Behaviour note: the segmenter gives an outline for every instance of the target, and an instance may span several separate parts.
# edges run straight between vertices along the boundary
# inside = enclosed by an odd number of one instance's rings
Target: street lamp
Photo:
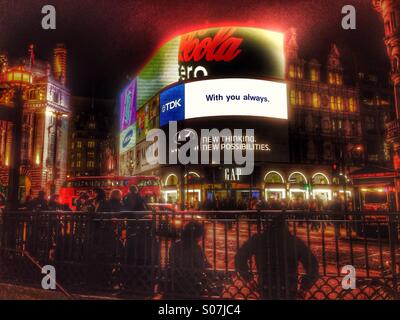
[[[12,131],[12,140],[13,142],[11,147],[8,188],[8,195],[7,200],[9,208],[15,210],[18,206],[19,182],[21,158],[21,152],[23,113],[24,100],[23,99],[23,93],[24,89],[32,84],[32,73],[24,68],[22,65],[7,69],[4,73],[0,74],[0,86],[4,89],[11,89],[14,91],[13,96],[14,107],[10,111],[13,124]]]

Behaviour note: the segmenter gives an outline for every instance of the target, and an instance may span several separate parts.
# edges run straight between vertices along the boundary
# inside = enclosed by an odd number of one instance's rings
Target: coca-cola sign
[[[189,33],[181,36],[178,56],[179,72],[179,80],[183,81],[198,79],[206,77],[250,77],[263,78],[267,77],[282,79],[284,74],[283,53],[283,35],[265,30],[251,28],[231,27],[223,27],[202,30]]]
[[[221,28],[212,36],[207,34],[207,30],[204,30],[190,33],[182,36],[181,39],[178,58],[180,63],[185,63],[193,61],[196,62],[203,60],[203,59],[208,62],[215,61],[223,61],[227,62],[236,58],[241,52],[240,46],[244,38],[234,37],[233,34],[237,28]]]
[[[199,30],[181,35],[164,44],[142,69],[138,76],[137,89],[137,105],[139,109],[159,91],[173,83],[190,80],[200,80],[206,78],[243,78],[284,79],[284,63],[283,34],[262,29],[243,27],[219,27]]]

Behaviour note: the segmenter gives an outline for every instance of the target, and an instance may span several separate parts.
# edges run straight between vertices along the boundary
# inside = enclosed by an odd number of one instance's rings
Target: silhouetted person
[[[59,202],[59,196],[57,194],[53,194],[52,196],[51,194],[48,204],[48,210],[53,211],[60,210],[61,208],[61,204]]]
[[[120,190],[116,189],[114,189],[110,194],[110,198],[108,202],[110,212],[120,212],[122,208],[122,194]]]
[[[262,299],[296,299],[298,295],[298,264],[301,263],[306,273],[301,279],[300,284],[300,290],[305,291],[309,289],[318,277],[318,263],[315,256],[302,240],[295,236],[290,234],[283,217],[275,217],[268,224],[263,232],[254,236],[247,241],[238,251],[235,258],[235,268],[244,280],[251,282],[253,278],[252,270],[249,269],[249,263],[254,255],[257,271],[259,278],[258,283]]]
[[[47,210],[48,208],[48,203],[46,199],[46,196],[44,191],[39,191],[38,196],[30,201],[31,202],[27,203],[27,208],[30,210],[38,210],[36,211]]]
[[[145,201],[141,196],[137,187],[137,186],[132,185],[131,187],[130,185],[130,191],[126,196],[124,199],[124,206],[125,210],[130,211],[143,211],[147,210],[147,206]]]
[[[97,212],[109,212],[109,205],[107,201],[106,194],[104,190],[100,188],[96,188],[95,190],[94,188],[94,196],[93,203],[94,211]]]
[[[202,225],[197,222],[190,222],[184,226],[180,240],[172,244],[169,253],[169,258],[168,271],[164,291],[164,298],[176,298],[197,299],[201,296],[203,291],[207,286],[205,270],[211,266],[207,261],[202,249],[199,243],[204,235],[204,229]]]
[[[81,192],[79,195],[78,199],[76,201],[76,211],[89,211],[90,203],[89,198],[90,200],[90,198],[87,192]]]

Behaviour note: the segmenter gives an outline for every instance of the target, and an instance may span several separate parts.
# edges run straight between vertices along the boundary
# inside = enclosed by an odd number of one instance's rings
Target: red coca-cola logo
[[[207,37],[201,38],[208,30],[194,32],[183,36],[181,39],[178,58],[180,62],[199,61],[204,59],[208,62],[215,61],[223,61],[227,62],[233,60],[240,54],[241,50],[239,48],[244,39],[232,36],[236,29],[237,28],[220,28],[214,36],[215,37]]]

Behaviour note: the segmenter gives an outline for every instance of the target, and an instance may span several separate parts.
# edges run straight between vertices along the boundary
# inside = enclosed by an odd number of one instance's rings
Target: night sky
[[[0,50],[8,52],[11,57],[27,55],[28,43],[34,43],[36,47],[36,58],[41,59],[51,59],[51,48],[57,43],[62,42],[66,44],[69,53],[68,82],[73,94],[90,96],[94,90],[95,97],[115,98],[121,88],[135,73],[163,42],[181,33],[204,27],[220,25],[241,25],[261,27],[283,32],[290,27],[297,28],[301,55],[307,59],[314,57],[325,63],[330,44],[335,41],[343,54],[345,63],[356,63],[360,66],[371,65],[387,69],[387,59],[383,41],[383,25],[379,16],[373,9],[370,0],[307,0],[221,1],[123,0],[0,0]],[[57,30],[41,30],[41,7],[47,4],[55,5],[57,12]],[[347,4],[353,4],[357,10],[357,30],[342,30],[341,25],[341,7]]]

